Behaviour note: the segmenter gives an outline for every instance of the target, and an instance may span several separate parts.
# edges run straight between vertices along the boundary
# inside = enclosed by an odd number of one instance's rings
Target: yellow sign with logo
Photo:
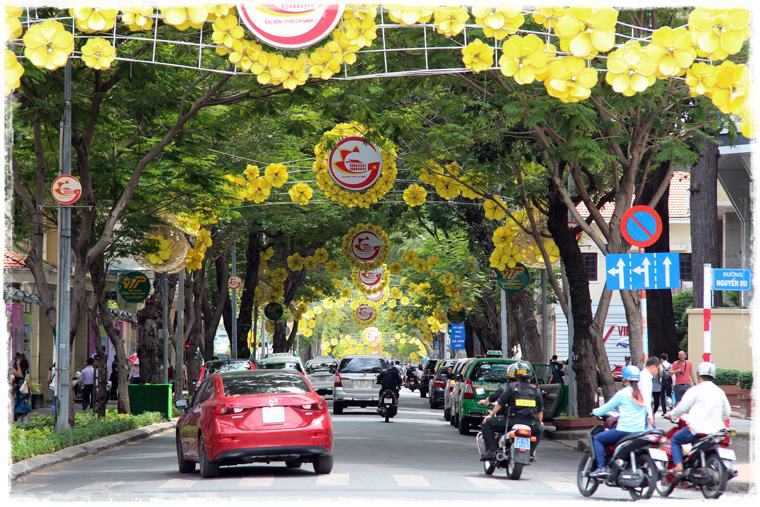
[[[523,399],[519,399],[515,400],[515,406],[526,407],[534,407],[536,406],[536,402],[535,400]]]

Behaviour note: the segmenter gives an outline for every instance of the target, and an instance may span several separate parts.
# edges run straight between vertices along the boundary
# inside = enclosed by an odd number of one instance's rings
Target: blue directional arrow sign
[[[451,324],[451,350],[461,349],[465,349],[465,324]]]
[[[608,290],[631,290],[645,289],[650,290],[680,288],[680,265],[678,253],[647,253],[645,254],[610,254],[606,256],[607,274],[606,281]]]

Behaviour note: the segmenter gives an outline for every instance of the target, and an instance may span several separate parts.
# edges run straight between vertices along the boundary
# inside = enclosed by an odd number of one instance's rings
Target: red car
[[[206,378],[190,403],[185,399],[176,400],[175,406],[183,410],[176,427],[176,443],[179,472],[184,473],[194,472],[195,464],[199,463],[201,476],[205,478],[218,476],[220,466],[259,462],[284,461],[288,468],[298,468],[305,462],[311,462],[316,474],[329,474],[333,466],[333,428],[325,400],[316,394],[304,376],[297,371],[275,370],[249,370],[212,374]]]

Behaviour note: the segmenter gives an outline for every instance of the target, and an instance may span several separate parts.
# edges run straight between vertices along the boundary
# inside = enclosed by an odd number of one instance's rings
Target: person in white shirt
[[[659,365],[660,361],[658,357],[654,356],[648,358],[644,368],[641,371],[638,383],[639,390],[641,391],[647,411],[646,429],[648,430],[654,428],[653,399],[653,379],[654,375],[659,375]]]
[[[83,395],[82,402],[82,410],[87,410],[88,407],[93,408],[93,387],[95,379],[94,359],[91,357],[86,360],[86,366],[82,371],[79,378],[79,381],[82,386],[82,391]]]
[[[685,392],[680,402],[668,415],[672,421],[677,421],[684,414],[688,413],[687,426],[678,431],[671,439],[671,446],[674,465],[673,474],[678,475],[683,474],[683,454],[682,445],[694,442],[697,438],[696,434],[707,434],[714,433],[725,427],[725,422],[730,415],[730,405],[725,393],[712,382],[716,374],[717,369],[715,363],[703,362],[697,366],[698,384],[694,386]]]
[[[670,369],[672,365],[668,360],[668,354],[663,352],[660,356],[661,361],[660,368],[662,373],[661,386],[661,400],[663,417],[667,411],[667,400],[671,400],[672,404],[672,387],[675,382],[675,375],[670,373]]]
[[[138,356],[133,363],[130,363],[131,369],[130,374],[132,384],[140,384],[140,362]]]

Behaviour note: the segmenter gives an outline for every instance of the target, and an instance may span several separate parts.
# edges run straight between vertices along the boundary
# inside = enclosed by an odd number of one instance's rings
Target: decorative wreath
[[[370,299],[369,296],[372,295],[372,296],[379,295],[379,293],[371,294],[365,294],[361,296],[362,303],[374,305],[381,305],[385,303],[389,298],[390,291],[386,290],[379,299],[375,300],[376,299]]]
[[[356,307],[351,313],[353,319],[355,323],[363,327],[367,327],[371,325],[376,321],[378,316],[378,312],[377,307],[373,304],[365,303],[361,303],[363,304]],[[361,321],[356,315],[358,308],[363,305],[369,306],[373,310],[373,314],[372,318],[368,321]]]
[[[350,266],[364,270],[372,270],[384,264],[388,257],[390,252],[390,243],[387,235],[382,228],[369,224],[357,224],[355,227],[351,228],[343,238],[342,245],[342,251],[345,259]],[[382,248],[380,254],[372,262],[366,263],[360,261],[353,256],[351,250],[351,242],[353,237],[362,230],[369,230],[377,234],[380,238],[382,242]]]
[[[390,275],[386,265],[384,263],[382,267],[383,271],[383,277],[379,285],[375,287],[369,287],[360,280],[359,275],[359,271],[368,271],[368,270],[355,267],[352,270],[352,279],[355,285],[360,292],[365,295],[372,295],[377,294],[384,290],[388,287],[390,280]]]
[[[383,163],[382,173],[378,180],[369,188],[364,191],[348,191],[336,183],[330,174],[328,166],[328,159],[331,151],[329,147],[347,137],[354,136],[364,137],[368,132],[367,128],[357,123],[340,124],[324,134],[323,139],[315,148],[316,159],[313,165],[313,170],[316,175],[318,186],[324,191],[326,196],[342,205],[354,207],[368,208],[370,204],[378,203],[393,186],[397,172],[395,151],[379,147]]]

